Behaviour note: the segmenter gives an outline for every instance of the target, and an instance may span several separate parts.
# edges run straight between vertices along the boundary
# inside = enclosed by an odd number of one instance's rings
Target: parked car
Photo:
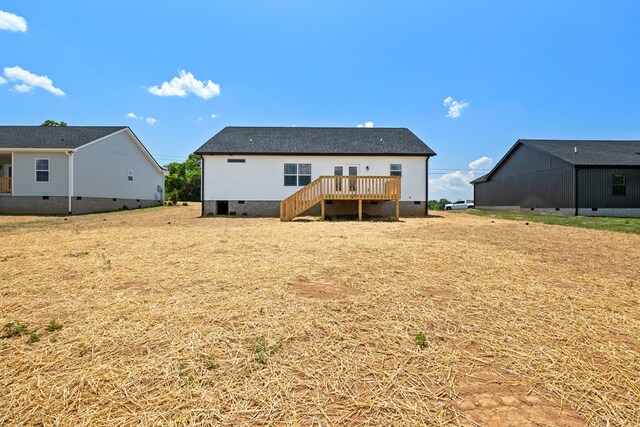
[[[453,210],[466,209],[473,208],[475,207],[474,202],[473,200],[458,200],[453,203],[445,205],[445,210]]]

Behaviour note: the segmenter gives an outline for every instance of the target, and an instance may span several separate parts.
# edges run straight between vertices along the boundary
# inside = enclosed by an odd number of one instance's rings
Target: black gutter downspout
[[[576,208],[575,216],[578,216],[578,166],[573,167],[573,178],[576,189],[575,190],[574,198],[573,202]]]
[[[200,156],[201,164],[201,216],[204,217],[204,185],[205,179],[204,181],[205,176],[204,174],[205,170],[205,166],[204,157],[203,155]]]
[[[429,171],[428,163],[429,159],[429,155],[426,158],[426,184],[425,205],[425,215],[428,216],[429,214]]]

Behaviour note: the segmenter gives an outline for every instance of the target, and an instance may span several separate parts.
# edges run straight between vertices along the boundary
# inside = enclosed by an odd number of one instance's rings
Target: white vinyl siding
[[[158,186],[163,184],[164,176],[150,161],[142,151],[126,132],[120,132],[102,140],[78,149],[74,156],[74,196],[151,200],[160,200],[161,194],[158,190]]]
[[[363,176],[390,176],[390,164],[402,164],[402,201],[424,201],[426,196],[426,156],[321,156],[289,155],[283,156],[269,155],[245,155],[246,164],[241,167],[227,163],[228,155],[204,155],[204,200],[282,200],[294,192],[300,190],[300,186],[285,186],[283,176],[284,164],[311,164],[311,182],[322,175],[334,175],[334,165],[355,165],[359,167],[359,174]]]
[[[13,166],[12,170],[13,176],[14,196],[68,196],[69,171],[69,159],[67,154],[63,152],[15,152],[13,158]],[[36,159],[48,159],[48,164],[49,172],[48,181],[40,182],[36,181]]]

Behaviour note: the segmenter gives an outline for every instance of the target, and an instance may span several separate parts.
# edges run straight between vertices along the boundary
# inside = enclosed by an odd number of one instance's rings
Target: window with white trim
[[[49,159],[45,159],[37,158],[35,161],[35,178],[36,182],[49,182],[50,174],[50,170]]]
[[[390,167],[390,176],[402,176],[402,164],[391,164]]]
[[[132,170],[128,170],[128,174],[127,177],[128,181],[134,181],[134,171]]]
[[[304,186],[308,185],[311,181],[311,164],[301,163],[302,164],[292,163],[284,163],[284,186]]]

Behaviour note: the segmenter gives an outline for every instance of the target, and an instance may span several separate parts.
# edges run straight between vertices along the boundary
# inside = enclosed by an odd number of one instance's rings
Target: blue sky
[[[431,197],[468,197],[472,192],[464,182],[489,169],[518,138],[589,138],[640,139],[640,24],[640,3],[636,1],[540,0],[370,1],[135,1],[105,0],[52,2],[9,0],[0,4],[0,125],[37,125],[46,119],[63,120],[72,125],[129,125],[162,164],[185,157],[223,127],[230,125],[308,126],[355,126],[372,121],[374,127],[408,127],[439,154],[431,162]]]

